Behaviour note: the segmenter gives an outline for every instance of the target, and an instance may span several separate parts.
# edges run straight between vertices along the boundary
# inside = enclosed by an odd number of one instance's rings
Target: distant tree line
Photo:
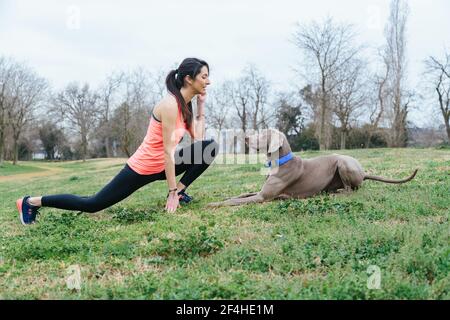
[[[438,114],[446,134],[446,139],[450,141],[450,56],[446,51],[441,57],[431,56],[424,60],[423,77],[425,84],[420,90],[407,87],[407,45],[406,30],[409,11],[406,0],[392,0],[389,17],[384,32],[385,44],[367,59],[367,46],[357,43],[354,26],[335,22],[332,18],[305,24],[298,24],[292,35],[292,42],[299,50],[302,63],[294,67],[298,72],[299,79],[287,84],[284,91],[277,91],[267,76],[256,65],[248,64],[238,77],[215,84],[208,94],[206,118],[207,129],[221,130],[238,127],[243,132],[274,126],[286,134],[294,150],[385,147],[405,147],[410,141],[417,141],[418,130],[408,119],[409,111],[420,102],[427,102],[435,108],[429,111]],[[6,56],[0,56],[0,166],[5,160],[31,159],[32,152],[43,151],[46,159],[85,159],[95,157],[129,157],[134,153],[145,135],[153,106],[166,94],[164,71],[151,72],[141,67],[127,71],[116,71],[106,76],[101,85],[95,89],[87,83],[68,83],[62,90],[53,90],[47,81],[26,65]],[[414,139],[408,136],[408,132],[414,132]],[[436,137],[427,131],[427,137]]]

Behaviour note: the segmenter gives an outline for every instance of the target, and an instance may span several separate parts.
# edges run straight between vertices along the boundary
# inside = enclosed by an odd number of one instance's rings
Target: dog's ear
[[[271,129],[269,131],[269,136],[270,140],[268,149],[268,153],[274,153],[278,151],[281,147],[283,144],[283,138],[282,134],[279,131]]]

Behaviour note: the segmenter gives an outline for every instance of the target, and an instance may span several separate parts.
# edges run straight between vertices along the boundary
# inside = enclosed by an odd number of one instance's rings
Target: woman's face
[[[205,66],[203,66],[200,71],[200,72],[195,78],[192,84],[192,86],[198,95],[199,94],[205,94],[206,92],[206,87],[210,84],[208,68]]]

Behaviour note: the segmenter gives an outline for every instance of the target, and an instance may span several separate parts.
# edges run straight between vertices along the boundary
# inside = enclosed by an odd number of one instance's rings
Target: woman
[[[218,148],[217,142],[210,140],[202,140],[204,136],[204,105],[206,97],[206,87],[210,84],[209,77],[209,67],[206,62],[195,58],[186,58],[177,69],[171,71],[166,78],[166,85],[169,93],[154,107],[146,135],[142,143],[135,153],[129,158],[124,168],[103,189],[93,196],[89,197],[81,197],[69,194],[52,195],[40,197],[33,197],[27,196],[22,199],[16,200],[21,222],[25,225],[34,223],[39,207],[49,207],[86,212],[96,212],[104,209],[124,199],[144,185],[157,180],[167,180],[168,190],[166,209],[169,213],[175,212],[180,203],[189,203],[192,199],[185,191],[187,187],[205,171],[216,155]],[[195,139],[201,139],[187,147],[175,152],[175,148],[186,131]],[[198,110],[194,120],[191,101],[196,94]],[[183,177],[176,184],[176,176],[184,173]]]

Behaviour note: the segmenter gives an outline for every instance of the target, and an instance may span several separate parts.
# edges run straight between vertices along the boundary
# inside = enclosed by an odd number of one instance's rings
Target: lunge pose
[[[154,107],[150,120],[146,136],[138,149],[128,160],[124,168],[102,189],[95,195],[86,197],[69,194],[63,194],[34,197],[26,196],[16,202],[21,222],[26,225],[35,222],[38,211],[41,207],[49,207],[86,212],[96,212],[111,206],[124,199],[143,186],[157,180],[167,180],[168,192],[166,207],[167,212],[174,212],[181,203],[188,203],[193,199],[185,192],[186,188],[204,172],[214,159],[218,151],[218,144],[213,140],[204,140],[204,105],[206,97],[206,87],[210,84],[209,77],[209,67],[206,62],[195,58],[186,58],[177,69],[170,72],[166,79],[168,94]],[[176,151],[176,147],[186,131],[197,141],[186,147]],[[197,95],[197,113],[194,118],[191,101]],[[175,176],[185,173],[177,184]]]

